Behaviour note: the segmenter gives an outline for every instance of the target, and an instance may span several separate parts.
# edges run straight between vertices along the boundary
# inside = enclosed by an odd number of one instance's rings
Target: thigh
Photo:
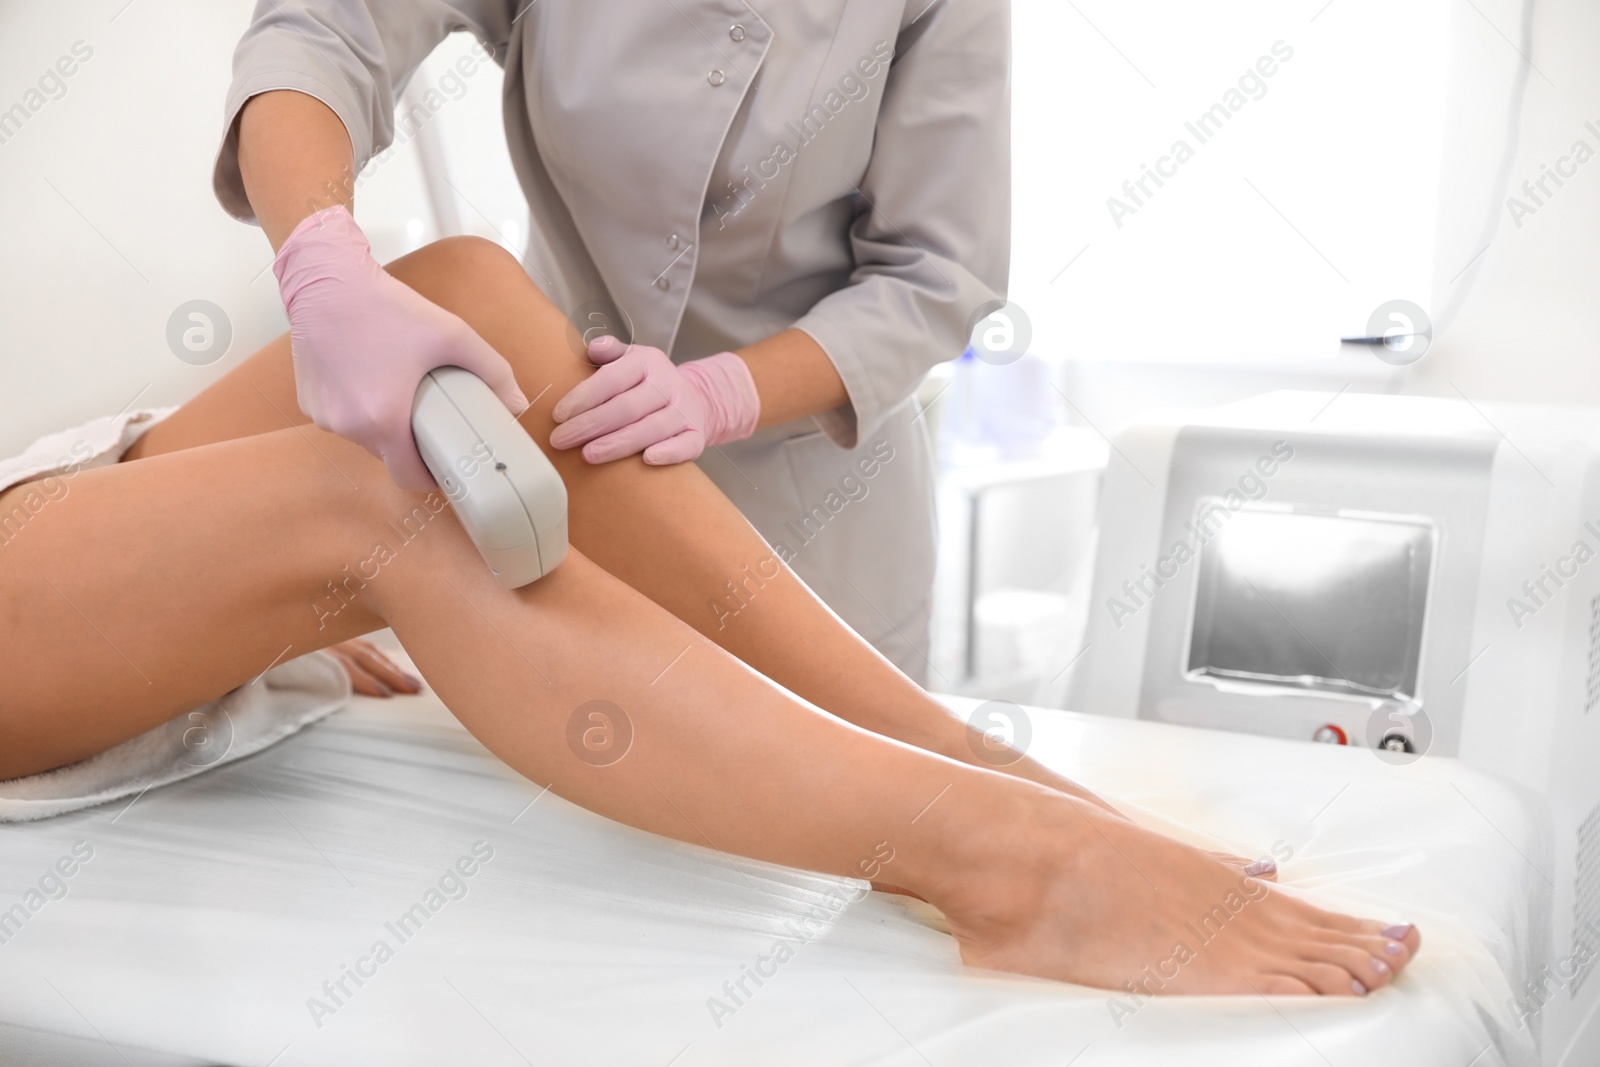
[[[381,466],[356,447],[307,426],[80,472],[62,485],[0,549],[0,778],[32,773],[92,755],[255,678],[276,663],[383,626],[355,587],[332,600],[353,567],[369,555],[384,506],[396,510],[413,496],[390,487]],[[31,482],[0,494],[0,514],[9,514],[25,497]]]
[[[297,404],[289,337],[283,335],[264,346],[140,437],[122,458],[125,462],[239,438],[311,425]]]

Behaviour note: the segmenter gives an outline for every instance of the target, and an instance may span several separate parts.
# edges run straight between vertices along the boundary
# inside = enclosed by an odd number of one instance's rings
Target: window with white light
[[[1032,317],[1035,352],[1048,356],[1214,360],[1298,360],[1338,354],[1340,335],[1360,331],[1373,308],[1399,298],[1431,309],[1439,282],[1457,266],[1438,261],[1442,171],[1448,161],[1447,116],[1453,32],[1464,32],[1460,13],[1442,0],[1325,0],[1198,4],[1169,0],[1017,0],[1014,7],[1012,298]],[[1514,36],[1521,2],[1483,6]],[[1487,21],[1465,32],[1501,32]]]

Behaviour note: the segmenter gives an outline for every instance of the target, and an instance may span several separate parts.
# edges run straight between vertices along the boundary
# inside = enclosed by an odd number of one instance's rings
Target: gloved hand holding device
[[[272,266],[289,316],[297,394],[302,410],[317,426],[362,445],[385,463],[393,480],[403,488],[429,492],[435,485],[412,437],[412,410],[419,383],[430,370],[447,365],[465,368],[483,380],[506,407],[518,415],[528,406],[508,362],[463,321],[386,273],[372,257],[367,239],[344,206],[334,206],[304,218],[282,245]]]
[[[584,459],[597,464],[643,452],[644,462],[660,466],[696,459],[706,447],[744,439],[755,431],[760,411],[759,396],[747,365],[736,353],[726,352],[677,365],[660,349],[644,345],[628,345],[613,336],[601,336],[588,343],[587,354],[601,368],[559,400],[552,414],[558,425],[549,440],[553,448],[566,449],[582,445]]]

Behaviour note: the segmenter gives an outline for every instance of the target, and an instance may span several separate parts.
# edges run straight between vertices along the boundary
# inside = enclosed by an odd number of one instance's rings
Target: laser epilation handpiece
[[[560,563],[567,551],[567,496],[564,484],[550,461],[485,382],[465,369],[451,366],[432,369],[420,382],[413,404],[412,429],[419,453],[501,586],[517,589],[546,575]]]

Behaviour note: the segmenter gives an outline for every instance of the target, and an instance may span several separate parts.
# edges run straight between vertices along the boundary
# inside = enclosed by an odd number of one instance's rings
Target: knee
[[[458,235],[444,238],[430,244],[416,254],[452,274],[465,274],[473,278],[524,277],[523,269],[518,259],[498,243],[473,235]]]
[[[517,258],[500,245],[492,241],[473,235],[456,235],[434,241],[386,265],[386,270],[417,288],[455,279],[477,281],[526,276]]]
[[[503,299],[506,294],[532,284],[517,258],[498,244],[480,237],[461,234],[435,241],[386,265],[385,269],[392,275],[435,302],[466,318],[485,299]]]
[[[313,608],[320,630],[333,614],[344,620],[344,607],[358,607],[356,622],[381,626],[387,623],[397,576],[437,570],[443,559],[465,555],[471,546],[458,522],[452,517],[446,494],[441,490],[422,493],[399,489],[380,468],[371,472],[357,502],[347,502],[332,519],[332,532],[325,538],[329,558],[313,589]]]

